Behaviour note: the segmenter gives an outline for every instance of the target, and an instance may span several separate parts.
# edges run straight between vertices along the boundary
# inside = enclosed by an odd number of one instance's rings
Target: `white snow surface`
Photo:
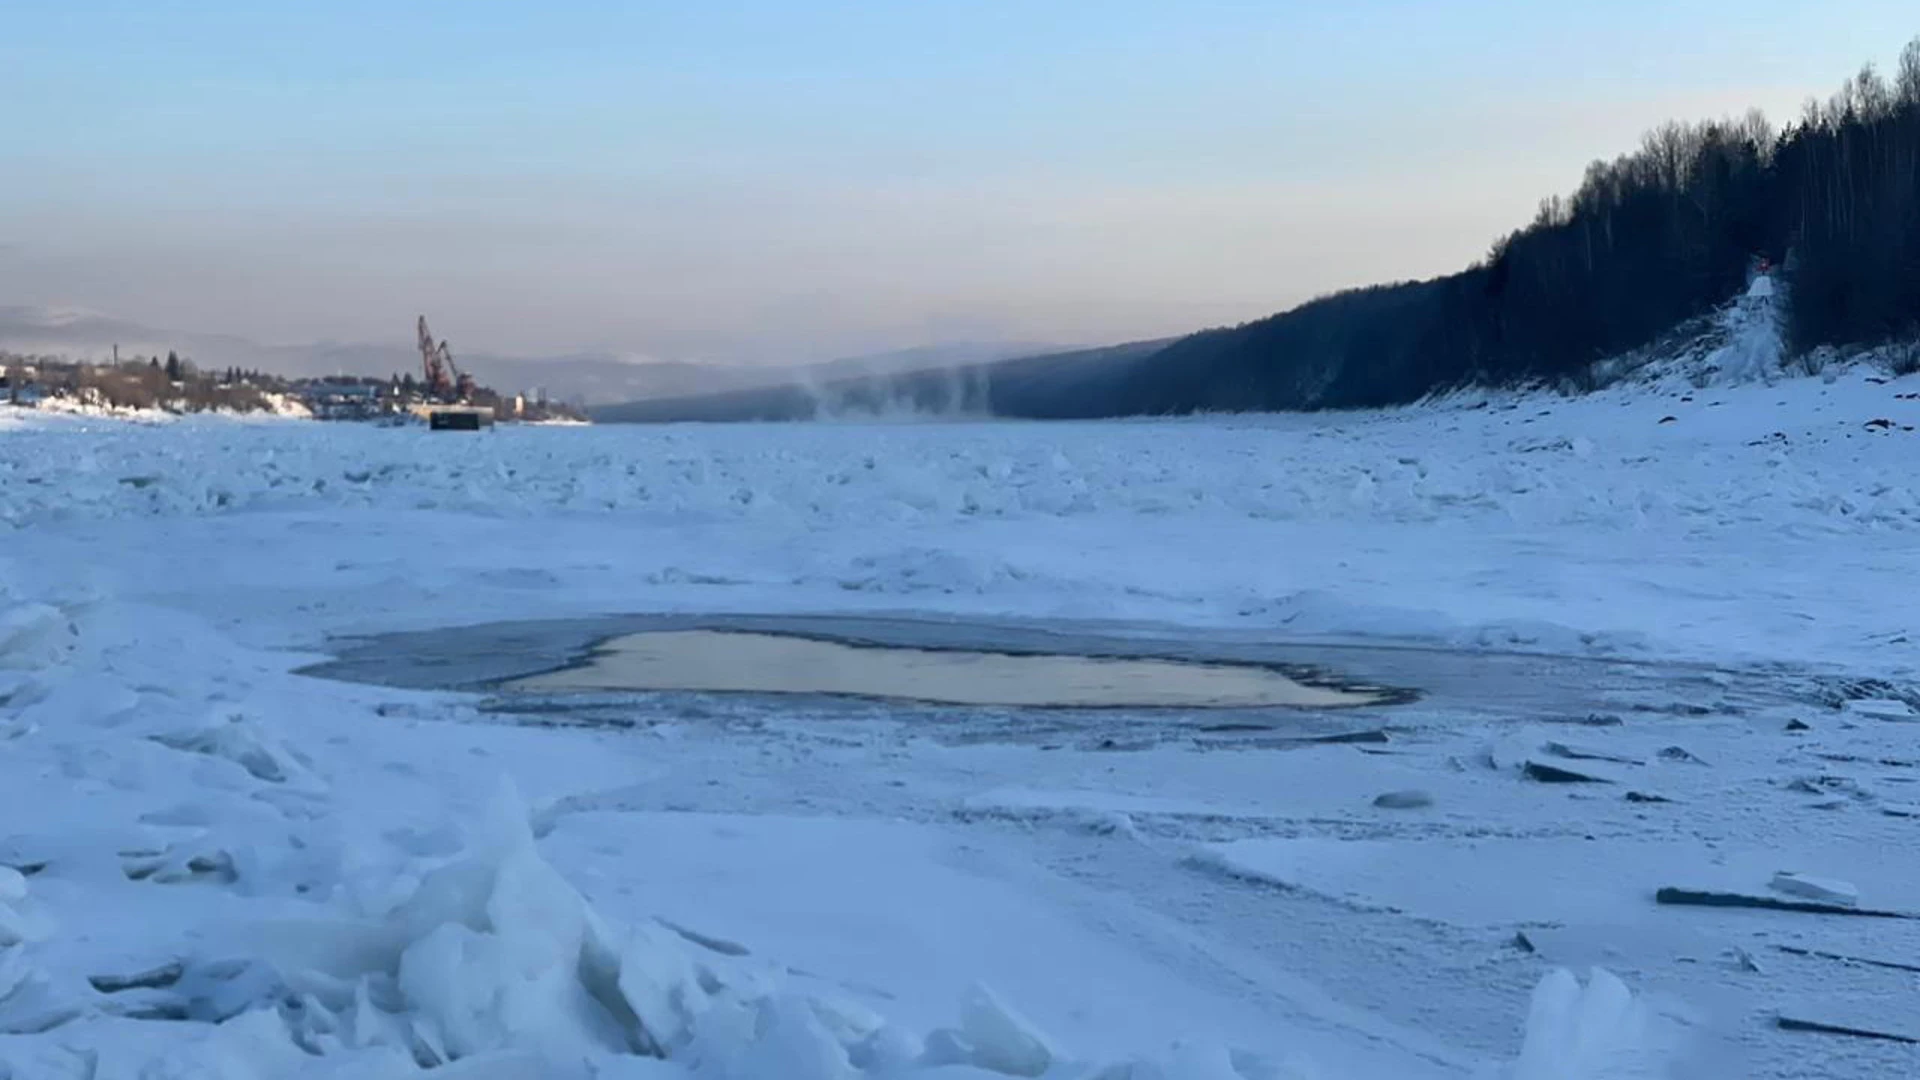
[[[1035,1077],[1190,1080],[1903,1076],[1920,1067],[1909,1046],[1776,1034],[1762,1017],[1806,1005],[1830,1021],[1899,1028],[1875,969],[1765,951],[1768,942],[1848,956],[1920,955],[1920,941],[1895,927],[1664,918],[1648,895],[1665,883],[1761,892],[1781,870],[1858,883],[1862,908],[1920,908],[1920,874],[1875,854],[1912,841],[1904,724],[1889,716],[1913,688],[1912,582],[1920,579],[1920,384],[1850,373],[1830,381],[1457,401],[1392,412],[1130,423],[502,429],[482,435],[206,417],[157,424],[0,411],[0,1078],[399,1077]],[[293,673],[338,634],[634,611],[871,613],[1113,620],[1311,640],[1704,663],[1727,694],[1747,670],[1872,684],[1883,710],[1723,711],[1581,731],[1623,783],[1602,793],[1523,781],[1512,762],[1567,734],[1550,724],[1399,713],[1393,748],[1207,751],[1177,740],[1129,753],[939,738],[877,722],[729,730],[693,714],[628,730],[515,726],[463,696],[328,683]],[[1430,808],[1380,810],[1376,794],[1427,791]],[[1676,801],[1626,804],[1629,785]]]
[[[1785,357],[1784,314],[1772,275],[1760,275],[1755,277],[1745,295],[1736,299],[1722,317],[1728,341],[1708,358],[1721,383],[1742,383],[1770,380],[1779,370]]]

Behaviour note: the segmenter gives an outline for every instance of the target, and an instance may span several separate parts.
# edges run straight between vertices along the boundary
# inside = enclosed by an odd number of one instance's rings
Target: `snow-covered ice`
[[[1384,1078],[1860,1077],[1912,1075],[1912,1047],[1775,1031],[1770,1016],[1800,1000],[1867,1028],[1911,1030],[1895,1006],[1920,955],[1920,922],[1657,907],[1663,885],[1763,893],[1782,870],[1858,889],[1861,908],[1920,911],[1920,873],[1883,854],[1910,845],[1920,669],[1911,636],[1911,583],[1920,578],[1919,386],[1857,370],[1817,379],[1443,401],[1397,412],[1119,423],[510,429],[479,435],[223,418],[157,422],[0,412],[0,1076],[31,1078],[522,1076]],[[1253,640],[1426,649],[1435,658],[1503,651],[1633,663],[1639,689],[1604,688],[1605,707],[1474,709],[1468,687],[1361,712],[1388,742],[1277,745],[1154,735],[1135,744],[966,738],[809,702],[734,723],[710,709],[657,706],[632,729],[522,725],[470,695],[335,683],[295,674],[340,635],[627,612],[886,613],[950,619],[1098,620],[1113,633],[1222,633]],[[1611,783],[1553,784],[1527,778],[1527,760],[1600,774]]]

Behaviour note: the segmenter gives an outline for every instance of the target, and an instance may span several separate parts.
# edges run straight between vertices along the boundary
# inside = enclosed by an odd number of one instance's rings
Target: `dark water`
[[[1099,749],[1119,749],[1177,738],[1203,744],[1286,745],[1331,738],[1367,745],[1403,731],[1465,718],[1606,726],[1624,718],[1726,716],[1806,690],[1788,676],[1603,658],[1464,651],[1367,642],[1292,642],[1258,631],[1202,630],[1138,624],[955,619],[938,617],[638,615],[486,624],[340,641],[336,658],[306,670],[309,675],[405,688],[458,690],[484,694],[482,709],[537,723],[630,726],[698,721],[742,729],[771,723],[857,721],[926,724],[941,738],[1060,742]],[[701,662],[709,677],[638,679],[607,666],[610,645],[638,635],[716,649],[773,639],[830,644],[834,655],[886,666],[885,650],[905,650],[917,664],[938,653],[971,654],[947,659],[992,665],[1001,657],[1038,658],[1012,681],[1029,689],[1052,673],[1100,671],[1065,660],[1153,661],[1133,675],[1179,685],[1185,695],[1130,701],[1118,694],[1071,701],[1025,692],[998,706],[987,693],[965,702],[897,692],[898,682],[863,688],[840,679],[735,678],[722,651]],[[1270,700],[1227,694],[1210,701],[1209,673],[1276,692]],[[1328,692],[1316,701],[1285,700],[1292,686]]]

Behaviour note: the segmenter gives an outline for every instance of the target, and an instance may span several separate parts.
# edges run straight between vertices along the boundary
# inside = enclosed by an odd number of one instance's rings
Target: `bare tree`
[[[1910,109],[1920,107],[1920,38],[1914,38],[1900,53],[1900,68],[1893,75],[1893,88],[1901,103]]]

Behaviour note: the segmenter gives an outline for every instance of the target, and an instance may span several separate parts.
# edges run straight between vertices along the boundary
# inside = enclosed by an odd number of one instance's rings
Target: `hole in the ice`
[[[613,691],[806,694],[905,700],[942,705],[1053,708],[1328,708],[1367,706],[1395,700],[1394,693],[1375,687],[1349,687],[1305,681],[1279,669],[1257,664],[1053,654],[1020,654],[855,644],[784,634],[696,629],[645,631],[607,640],[582,664],[511,681],[506,688],[531,692],[604,692]]]

